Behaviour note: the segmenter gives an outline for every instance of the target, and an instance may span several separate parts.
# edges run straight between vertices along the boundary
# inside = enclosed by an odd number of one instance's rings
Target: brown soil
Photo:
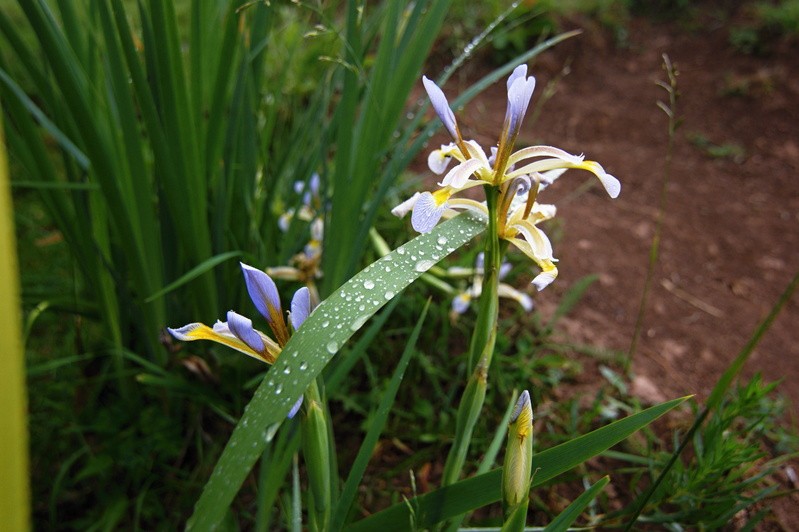
[[[640,18],[631,22],[628,47],[618,48],[604,32],[590,31],[559,45],[532,65],[538,83],[532,106],[550,80],[556,79],[567,64],[570,72],[557,83],[557,90],[534,125],[525,124],[519,144],[547,143],[596,160],[622,181],[622,194],[616,201],[608,198],[599,186],[577,197],[568,197],[581,183],[580,174],[568,174],[542,196],[540,201],[557,203],[563,238],[555,242],[555,256],[559,258],[560,279],[535,298],[543,313],[554,307],[565,290],[582,276],[597,272],[601,277],[564,324],[572,336],[589,344],[627,352],[633,335],[658,216],[668,142],[668,119],[655,103],[669,98],[654,82],[665,79],[662,56],[666,52],[679,71],[678,115],[683,121],[675,140],[673,164],[668,186],[659,257],[645,313],[642,334],[633,363],[633,393],[651,403],[694,393],[703,401],[719,377],[742,348],[799,269],[799,54],[787,43],[776,43],[769,55],[756,57],[733,50],[728,41],[729,26],[705,27],[693,33],[673,25]],[[799,347],[796,330],[799,325],[799,303],[795,298],[786,305],[743,369],[744,378],[761,371],[767,381],[782,380],[778,390],[799,405]],[[462,113],[464,133],[489,146],[505,114],[504,84],[498,84]],[[788,501],[777,510],[777,521],[789,530],[799,517]],[[714,157],[695,140],[701,137],[718,146],[734,147],[728,156]],[[486,125],[497,123],[496,131],[485,131]],[[446,91],[456,94],[455,82]]]

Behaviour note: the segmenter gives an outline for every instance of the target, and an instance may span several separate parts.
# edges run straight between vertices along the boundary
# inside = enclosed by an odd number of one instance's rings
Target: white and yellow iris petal
[[[447,174],[439,184],[441,186],[451,187],[459,190],[464,188],[472,175],[482,169],[487,169],[486,163],[478,159],[470,159],[459,164],[452,169]],[[476,181],[490,182],[479,179]]]
[[[516,164],[524,160],[537,157],[544,157],[546,158],[519,167],[503,176],[503,181],[526,174],[531,174],[535,172],[544,172],[552,170],[568,168],[581,169],[591,172],[598,178],[610,197],[615,199],[620,193],[621,185],[617,178],[607,173],[601,165],[594,161],[584,161],[584,157],[571,154],[561,149],[549,146],[532,146],[517,151],[509,158],[509,164]]]
[[[169,332],[177,339],[184,341],[209,340],[229,347],[265,363],[273,364],[280,350],[276,343],[264,334],[256,331],[264,345],[264,352],[256,351],[235,335],[230,329],[227,323],[218,321],[213,329],[201,323],[192,323],[176,329],[168,328]]]
[[[534,307],[533,299],[527,294],[519,291],[511,286],[504,283],[499,283],[498,288],[498,296],[517,301],[525,311],[530,312]]]

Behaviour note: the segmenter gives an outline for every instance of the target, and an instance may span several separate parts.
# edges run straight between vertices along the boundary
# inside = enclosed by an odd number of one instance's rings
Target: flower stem
[[[473,431],[485,400],[488,370],[493,355],[497,331],[499,270],[502,252],[499,241],[497,223],[497,211],[499,192],[498,187],[486,186],[485,190],[489,215],[489,222],[484,260],[484,275],[475,330],[471,340],[469,359],[470,378],[461,398],[456,420],[456,430],[454,440],[446,461],[442,479],[442,485],[449,485],[457,481],[461,474],[471,440]]]

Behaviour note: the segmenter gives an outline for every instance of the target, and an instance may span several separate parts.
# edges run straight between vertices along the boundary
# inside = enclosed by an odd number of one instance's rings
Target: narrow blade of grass
[[[369,460],[387,420],[389,413],[405,371],[410,361],[430,304],[429,299],[422,311],[418,321],[410,336],[390,382],[382,397],[375,416],[370,422],[369,429],[362,443],[358,453],[352,465],[348,476],[338,500],[336,509],[329,530],[336,531],[341,529],[355,497],[357,488],[360,483]]]
[[[576,499],[551,522],[544,530],[544,532],[564,532],[568,530],[572,523],[576,520],[587,505],[597,497],[600,492],[609,482],[609,477],[605,476],[594,484]]]

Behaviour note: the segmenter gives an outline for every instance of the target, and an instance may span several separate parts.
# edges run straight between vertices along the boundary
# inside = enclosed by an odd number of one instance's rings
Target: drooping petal
[[[459,164],[449,171],[442,181],[439,183],[439,186],[448,186],[457,189],[463,188],[471,175],[484,166],[483,162],[477,159],[471,159]]]
[[[523,148],[513,153],[509,159],[509,164],[516,164],[526,159],[538,157],[552,157],[575,164],[581,163],[584,158],[582,155],[574,155],[556,147],[545,145],[537,145]],[[519,168],[515,173],[533,173],[529,171],[523,171],[525,168]]]
[[[520,78],[524,79],[527,74],[527,64],[522,64],[515,67],[515,68],[509,77],[506,83],[507,88],[509,92],[515,80]]]
[[[600,181],[611,198],[616,198],[620,193],[621,185],[618,179],[607,173],[601,165],[594,161],[585,161],[583,156],[578,156],[550,146],[533,146],[515,152],[508,161],[514,163],[526,159],[536,157],[549,157],[544,159],[527,164],[507,174],[505,180],[524,174],[530,174],[536,172],[544,172],[552,170],[573,168],[586,170],[593,173]]]
[[[604,168],[598,163],[594,161],[586,161],[577,167],[591,172],[595,174],[602,184],[609,196],[614,199],[618,197],[620,193],[621,187],[620,181],[614,176],[605,172]]]
[[[477,215],[487,221],[488,213],[487,207],[484,202],[477,202],[479,201],[463,198],[453,198],[448,201],[447,207],[453,215],[455,214],[454,210],[459,210],[468,211]]]
[[[419,192],[415,192],[413,196],[396,206],[391,210],[391,214],[399,218],[403,217],[414,208],[416,202],[421,195]]]
[[[534,303],[532,299],[528,294],[521,292],[515,288],[503,283],[498,284],[498,295],[518,302],[526,312],[530,312],[534,307]]]
[[[274,346],[276,351],[272,351],[270,346],[263,352],[259,352],[254,350],[230,332],[230,331],[225,323],[224,328],[220,330],[213,329],[201,323],[192,323],[176,329],[168,328],[168,331],[177,339],[183,341],[208,340],[227,346],[263,362],[270,364],[274,363],[276,354],[280,349]]]
[[[459,134],[455,117],[443,92],[433,81],[423,75],[423,83],[426,91],[436,113],[454,140],[459,140]]]
[[[512,226],[512,228],[518,230],[531,247],[537,259],[542,260],[553,260],[553,252],[550,240],[544,232],[528,221],[522,221]]]
[[[447,208],[446,200],[440,204],[430,192],[423,192],[417,199],[413,207],[412,218],[411,217],[412,226],[418,233],[427,233],[431,231],[439,221]]]
[[[532,283],[538,291],[541,291],[554,281],[556,279],[558,272],[557,268],[553,267],[551,269],[543,271],[537,276],[533,279]]]
[[[291,304],[291,315],[290,313],[291,325],[296,332],[311,312],[311,306],[310,293],[308,287],[302,287],[295,292]]]
[[[261,338],[252,326],[252,321],[248,318],[230,310],[227,314],[227,323],[230,330],[234,335],[252,349],[258,352],[264,352],[265,346]]]
[[[278,292],[274,281],[263,271],[240,262],[249,295],[258,310],[267,321],[275,335],[278,342],[282,347],[288,340],[288,333],[283,316]]]
[[[428,157],[428,166],[432,172],[438,175],[442,174],[448,167],[452,159],[449,155],[448,157],[443,150],[432,150]]]

